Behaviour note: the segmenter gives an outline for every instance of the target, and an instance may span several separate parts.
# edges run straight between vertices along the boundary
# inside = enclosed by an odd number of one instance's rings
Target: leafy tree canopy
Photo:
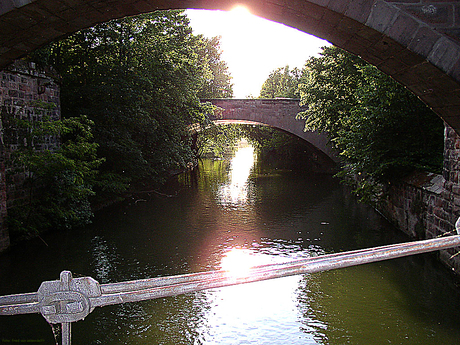
[[[233,98],[233,85],[231,82],[232,77],[230,76],[226,62],[221,59],[220,37],[207,38],[200,35],[201,44],[198,49],[198,55],[199,61],[202,67],[202,86],[198,93],[198,97],[201,99],[220,98]]]
[[[46,109],[42,108],[45,114],[41,116],[39,120],[15,119],[4,114],[6,144],[18,144],[17,150],[13,152],[12,159],[9,163],[12,170],[9,175],[14,177],[22,172],[25,176],[23,188],[27,195],[27,199],[17,201],[17,206],[9,210],[8,219],[9,230],[13,240],[37,236],[42,232],[51,229],[56,230],[89,224],[92,213],[88,197],[94,195],[93,189],[99,166],[104,161],[96,156],[97,144],[93,142],[92,131],[93,122],[83,116],[59,120],[52,119],[46,115]],[[61,136],[61,144],[57,146],[49,139]],[[44,145],[49,147],[44,149]]]
[[[282,68],[278,68],[271,72],[269,76],[262,85],[260,93],[260,98],[299,98],[300,95],[298,89],[298,85],[301,80],[302,76],[302,71],[297,68],[290,70],[289,65]]]
[[[439,172],[442,164],[443,140],[443,122],[413,94],[393,80],[359,58],[335,47],[323,48],[322,56],[310,58],[306,63],[304,69],[304,78],[299,87],[302,105],[306,106],[306,110],[297,116],[305,120],[307,130],[318,130],[329,134],[333,145],[344,159],[344,170],[342,175],[359,179],[357,191],[364,199],[369,201],[379,193],[379,184],[398,179],[417,169]]]
[[[101,167],[99,187],[107,192],[119,193],[128,188],[134,182],[143,180],[160,184],[170,171],[184,168],[194,160],[188,127],[196,123],[206,124],[211,105],[200,103],[199,97],[228,97],[233,93],[225,63],[220,61],[219,38],[208,39],[193,35],[188,19],[182,11],[160,11],[152,13],[115,20],[78,32],[61,41],[52,44],[45,50],[40,52],[40,58],[46,58],[62,76],[62,114],[66,117],[84,114],[95,123],[95,139],[99,146],[98,154],[107,160]]]

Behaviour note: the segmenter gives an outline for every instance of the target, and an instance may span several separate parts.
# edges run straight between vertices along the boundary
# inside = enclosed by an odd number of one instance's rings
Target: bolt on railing
[[[312,273],[353,266],[385,260],[451,248],[460,246],[460,217],[456,225],[457,235],[426,240],[403,243],[307,258],[281,263],[251,267],[245,276],[234,276],[223,270],[154,278],[114,283],[100,284],[91,277],[73,278],[71,272],[67,271],[60,272],[60,280],[43,282],[36,293],[29,293],[0,296],[0,315],[9,315],[35,313],[40,313],[51,324],[61,324],[63,345],[71,345],[71,323],[82,320],[96,307],[147,300],[205,290],[301,274]]]

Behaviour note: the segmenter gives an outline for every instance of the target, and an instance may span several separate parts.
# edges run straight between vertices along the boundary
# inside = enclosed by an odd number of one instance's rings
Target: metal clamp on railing
[[[75,322],[84,319],[94,308],[91,304],[91,298],[98,297],[102,295],[99,283],[91,277],[77,278],[72,278],[71,272],[67,271],[63,271],[60,275],[60,281],[51,281],[43,282],[38,290],[38,303],[40,308],[40,312],[49,323],[56,323]]]
[[[258,266],[249,269],[247,275],[235,277],[223,270],[154,278],[100,285],[97,281],[90,277],[72,278],[72,274],[68,271],[63,271],[60,276],[60,280],[43,282],[37,292],[4,296],[0,296],[0,315],[8,315],[34,313],[41,313],[49,323],[62,323],[62,345],[70,345],[71,323],[82,320],[98,306],[104,306],[153,299],[204,290],[301,274],[312,273],[347,267],[428,252],[456,247],[460,247],[460,218],[456,224],[457,235],[378,247],[341,253],[330,254],[282,263]]]

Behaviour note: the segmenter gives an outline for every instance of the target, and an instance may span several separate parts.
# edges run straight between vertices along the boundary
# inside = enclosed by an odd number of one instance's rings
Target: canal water
[[[41,240],[31,241],[0,256],[0,295],[36,291],[43,280],[57,280],[62,270],[71,270],[75,277],[91,276],[101,283],[113,282],[218,269],[238,270],[248,265],[283,261],[404,241],[408,240],[371,209],[358,203],[337,181],[327,176],[318,176],[275,168],[253,161],[252,148],[243,148],[233,159],[202,160],[196,171],[176,177],[159,193],[146,194],[98,212],[92,225],[82,229],[44,236],[45,245]],[[149,301],[97,308],[84,320],[72,325],[73,344],[363,344],[460,344],[460,288],[449,271],[428,254],[337,270],[206,291]],[[30,343],[55,344],[52,329],[40,315],[0,316],[0,339],[2,343]]]

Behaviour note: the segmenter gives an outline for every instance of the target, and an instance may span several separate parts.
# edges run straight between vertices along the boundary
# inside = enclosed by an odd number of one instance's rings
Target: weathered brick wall
[[[5,220],[7,215],[7,203],[6,188],[5,167],[4,160],[2,156],[3,150],[3,146],[0,152],[0,252],[9,247],[10,243],[9,235],[7,228],[5,224]]]
[[[411,236],[417,238],[425,238],[425,213],[427,209],[426,202],[430,194],[437,194],[428,190],[433,187],[440,175],[421,173],[414,173],[403,182],[397,185],[392,185],[389,191],[388,204],[385,205],[385,213],[393,222],[396,226]]]
[[[21,129],[15,128],[14,119],[25,119],[33,121],[39,121],[44,113],[36,107],[36,102],[44,102],[55,106],[46,113],[54,120],[60,119],[60,89],[51,71],[41,71],[35,68],[35,64],[18,61],[8,68],[0,72],[0,104],[1,126],[0,144],[1,148],[0,155],[0,251],[9,246],[9,238],[5,223],[8,208],[20,200],[25,200],[26,192],[22,187],[22,183],[27,172],[18,172],[12,165],[11,155],[20,145]],[[40,145],[39,149],[49,149],[58,146],[58,137],[47,137],[44,143]]]
[[[427,223],[427,232],[428,236],[433,236],[440,235],[446,232],[452,231],[455,227],[455,223],[460,215],[460,166],[459,162],[460,156],[460,136],[450,127],[446,125],[445,130],[444,157],[443,170],[443,177],[445,181],[443,190],[439,199],[434,201],[435,203],[431,205],[432,210],[428,210],[431,215]],[[441,252],[441,259],[454,267],[457,272],[460,272],[460,254],[451,259],[452,255],[456,255],[460,248],[455,248]]]
[[[413,237],[430,239],[454,233],[456,221],[460,215],[460,138],[450,126],[446,125],[445,130],[444,165],[442,175],[426,173],[416,173],[410,176],[401,184],[392,186],[389,192],[388,204],[382,205],[381,211],[386,216],[399,228]],[[454,248],[440,252],[441,260],[460,274],[460,255],[455,256],[460,248]]]

